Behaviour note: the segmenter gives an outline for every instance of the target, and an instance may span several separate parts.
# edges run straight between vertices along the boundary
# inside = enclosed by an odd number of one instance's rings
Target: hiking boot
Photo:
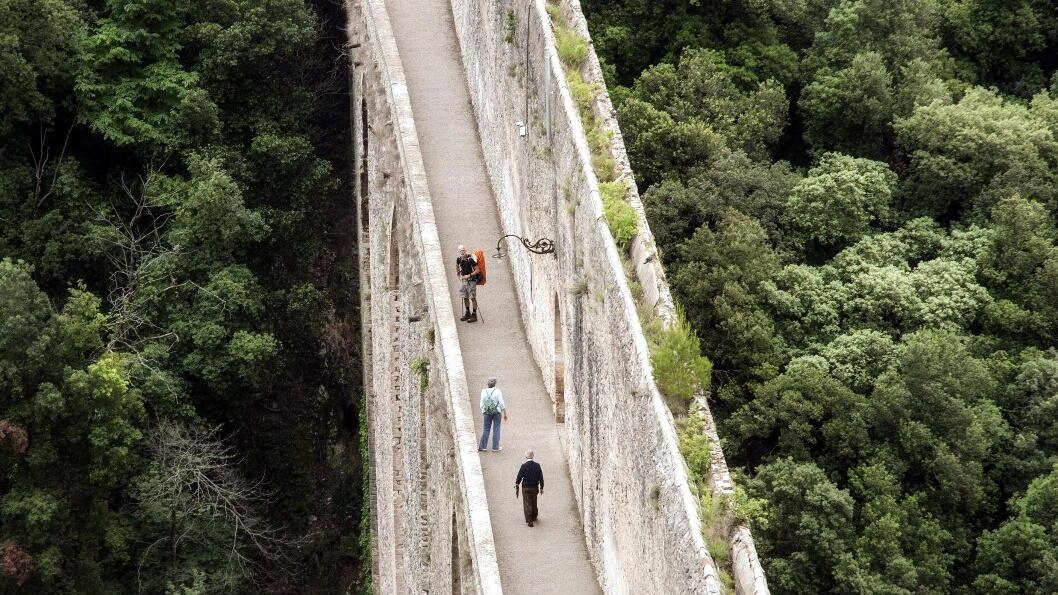
[[[466,317],[466,322],[471,323],[475,322],[478,320],[477,315],[476,313],[471,313],[467,319]]]
[[[463,316],[460,319],[460,321],[465,321],[470,317],[470,313],[468,312],[464,312]]]

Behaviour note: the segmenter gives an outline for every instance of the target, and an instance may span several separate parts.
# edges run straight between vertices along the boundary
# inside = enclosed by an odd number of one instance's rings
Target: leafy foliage
[[[347,116],[340,4],[321,0],[310,4],[287,0],[175,3],[152,0],[80,2],[0,2],[0,544],[0,590],[24,593],[323,593],[364,578],[358,544],[341,536],[358,532],[363,497],[359,456],[337,463],[325,454],[346,440],[356,452],[354,353],[355,312],[346,292],[356,293],[353,255],[328,227],[349,224],[346,184]],[[214,464],[209,475],[239,509],[218,510],[188,497],[205,484],[177,472],[171,454],[196,436]],[[314,518],[328,519],[303,539]],[[352,486],[337,504],[337,484]],[[220,428],[202,438],[201,428]]]
[[[650,342],[651,360],[655,380],[661,393],[672,402],[672,410],[677,411],[686,411],[692,399],[708,390],[712,366],[710,361],[701,355],[698,340],[681,310],[678,310],[675,320],[664,329],[658,320],[646,325],[645,331]]]
[[[714,409],[729,460],[744,474],[758,545],[774,593],[1041,593],[1055,590],[1056,543],[1049,510],[1058,450],[1054,429],[1058,221],[1055,78],[1058,37],[1053,3],[1031,0],[1012,2],[877,0],[670,2],[584,1],[652,228],[678,300],[713,367]]]
[[[638,218],[634,210],[627,201],[627,188],[623,182],[601,182],[600,188],[605,219],[618,246],[627,251],[631,241],[638,233]]]
[[[860,239],[869,230],[872,223],[885,221],[889,213],[889,204],[896,176],[882,163],[830,153],[824,156],[791,191],[786,207],[791,229],[803,230],[808,239],[827,244]]]

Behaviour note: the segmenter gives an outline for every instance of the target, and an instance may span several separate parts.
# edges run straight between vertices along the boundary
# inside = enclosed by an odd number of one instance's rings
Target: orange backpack
[[[483,250],[478,249],[473,253],[479,272],[478,274],[477,285],[485,285],[487,280],[486,269],[485,255]]]

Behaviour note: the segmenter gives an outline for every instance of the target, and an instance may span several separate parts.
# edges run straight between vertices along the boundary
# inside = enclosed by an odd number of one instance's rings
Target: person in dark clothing
[[[516,497],[521,486],[524,519],[529,527],[533,527],[538,516],[537,499],[538,494],[543,494],[544,488],[544,480],[541,466],[533,460],[534,454],[531,449],[525,452],[526,461],[521,466],[516,477],[515,488]]]
[[[459,245],[456,263],[457,274],[461,282],[460,291],[464,308],[464,313],[460,320],[472,323],[477,321],[477,311],[476,288],[479,277],[479,271],[478,264],[473,256],[467,252],[463,245]]]

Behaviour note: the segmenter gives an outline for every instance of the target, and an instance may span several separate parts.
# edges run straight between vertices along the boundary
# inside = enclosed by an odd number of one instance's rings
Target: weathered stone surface
[[[720,593],[717,571],[702,538],[696,500],[690,490],[671,417],[653,382],[647,348],[617,249],[602,216],[601,203],[586,141],[557,57],[543,0],[450,0],[485,159],[504,231],[533,239],[546,236],[557,241],[555,257],[532,257],[509,239],[510,270],[529,343],[562,426],[566,454],[589,552],[606,593]],[[348,0],[350,48],[354,60],[352,109],[356,123],[354,157],[361,182],[358,186],[365,368],[371,447],[375,588],[378,593],[500,593],[500,576],[481,463],[477,455],[474,418],[440,242],[406,79],[383,0]],[[614,156],[642,225],[630,252],[647,301],[662,319],[671,319],[673,308],[664,273],[634,188],[611,104],[604,92],[593,107],[615,134]],[[765,595],[768,591],[747,529],[732,529],[734,572],[739,592]],[[714,453],[713,490],[725,494],[733,488],[718,445]],[[576,1],[562,6],[574,26],[587,33]],[[592,51],[584,75],[601,85],[597,59]],[[429,368],[424,391],[418,371]],[[519,136],[518,122],[524,122],[527,136]]]
[[[354,116],[354,157],[360,182],[357,186],[365,365],[373,487],[372,495],[376,593],[457,593],[499,595],[501,589],[467,386],[430,198],[403,71],[382,0],[347,0],[349,40],[354,62],[351,106]]]
[[[582,479],[576,488],[590,551],[600,570],[604,589],[612,593],[717,593],[720,584],[701,535],[699,514],[676,443],[673,421],[653,382],[646,345],[618,251],[602,218],[601,202],[586,140],[558,58],[544,0],[521,2],[451,0],[465,68],[505,232],[534,239],[545,235],[557,241],[556,264],[531,257],[522,250],[511,250],[511,263],[533,351],[567,426],[570,470]],[[613,152],[620,180],[626,182],[641,225],[629,252],[646,302],[664,322],[672,319],[674,308],[660,259],[635,189],[613,107],[605,91],[597,94],[593,111],[614,135]],[[735,579],[740,592],[762,595],[768,591],[747,529],[732,530]],[[733,488],[710,417],[707,426],[714,448],[713,491],[727,494]],[[567,20],[587,39],[587,27],[577,0],[558,3]],[[596,55],[592,50],[582,73],[586,80],[606,91]],[[524,123],[528,135],[519,137],[519,123]]]
[[[556,239],[556,262],[529,259],[521,250],[512,250],[512,264],[530,340],[545,377],[553,379],[556,351],[563,351],[565,366],[565,419],[570,472],[581,480],[577,490],[589,549],[600,570],[604,590],[610,593],[720,593],[720,583],[700,533],[696,499],[691,493],[669,413],[657,391],[651,375],[648,352],[618,252],[603,219],[597,181],[591,169],[589,151],[556,54],[543,0],[524,3],[453,0],[453,9],[484,148],[506,232],[533,238],[547,236]],[[508,11],[519,25],[516,43],[506,43]],[[517,121],[528,122],[528,137],[517,137]]]
[[[523,326],[507,261],[500,259],[489,263],[489,283],[478,291],[481,309],[478,323],[457,325],[465,372],[472,388],[471,405],[477,407],[477,391],[489,377],[497,377],[511,413],[502,431],[504,451],[480,454],[502,585],[506,595],[590,595],[601,592],[588,553],[557,426]],[[385,0],[403,65],[433,206],[438,236],[452,267],[457,245],[487,249],[501,235],[498,208],[490,187],[448,0]],[[527,527],[510,486],[526,448],[532,448],[548,479],[540,518],[533,528]],[[462,302],[453,291],[452,307],[461,312]]]

